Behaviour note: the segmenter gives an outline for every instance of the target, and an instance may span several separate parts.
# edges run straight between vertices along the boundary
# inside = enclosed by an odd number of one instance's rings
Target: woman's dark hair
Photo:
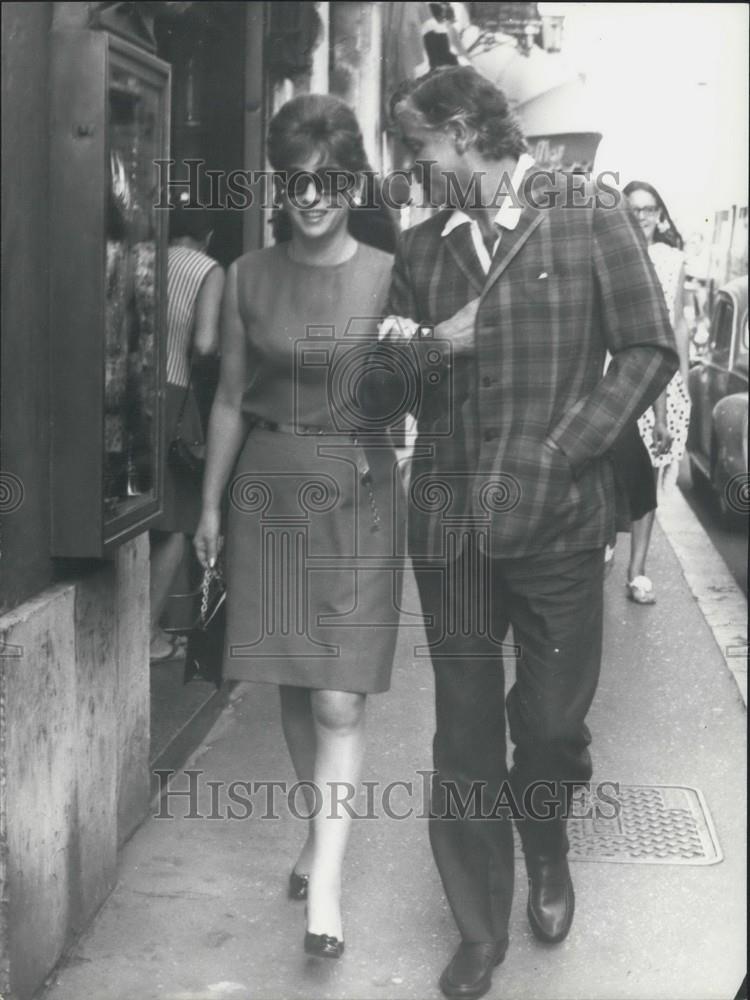
[[[455,22],[455,13],[451,3],[447,2],[436,2],[434,3],[429,3],[429,8],[432,15],[439,22],[447,21],[452,23]]]
[[[518,158],[528,147],[519,121],[511,109],[505,94],[472,67],[457,66],[453,67],[440,67],[415,80],[402,83],[391,97],[389,104],[391,117],[395,119],[397,106],[406,101],[420,116],[426,128],[442,130],[453,123],[461,123],[469,134],[471,143],[478,151],[489,158],[498,160],[508,157]]]
[[[208,211],[202,208],[187,208],[180,203],[169,209],[169,239],[185,237],[190,237],[200,243],[204,241],[214,227],[211,217]]]
[[[318,168],[335,169],[365,177],[364,207],[351,207],[347,226],[352,236],[359,241],[390,252],[395,249],[397,227],[392,215],[383,203],[368,161],[359,124],[353,110],[342,100],[332,95],[302,94],[285,103],[271,120],[268,133],[267,150],[270,163],[276,171],[291,173],[314,157],[319,158]],[[271,224],[276,243],[291,240],[291,224],[283,208],[273,214]]]
[[[623,192],[626,198],[637,191],[644,191],[654,199],[662,217],[661,221],[657,224],[653,238],[653,242],[660,242],[677,249],[682,250],[684,246],[684,242],[667,209],[664,201],[655,187],[648,182],[633,180],[624,187]]]
[[[276,171],[293,171],[317,154],[321,156],[321,165],[355,173],[360,173],[370,170],[359,125],[352,109],[342,100],[332,95],[302,94],[287,102],[272,118],[268,130],[267,149],[269,161]]]

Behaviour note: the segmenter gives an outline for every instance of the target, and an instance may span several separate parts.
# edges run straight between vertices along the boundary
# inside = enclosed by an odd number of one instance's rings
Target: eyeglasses
[[[636,216],[655,217],[659,212],[659,208],[656,206],[642,206],[638,207],[634,207],[631,209]]]

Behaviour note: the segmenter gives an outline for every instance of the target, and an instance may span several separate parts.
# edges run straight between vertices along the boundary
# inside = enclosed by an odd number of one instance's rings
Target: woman
[[[397,631],[400,582],[394,504],[399,489],[394,452],[385,434],[362,445],[354,430],[368,419],[356,402],[387,296],[392,258],[354,239],[347,226],[355,192],[336,193],[336,170],[359,183],[368,166],[356,117],[346,103],[327,95],[300,95],[283,106],[270,123],[267,154],[282,184],[280,196],[292,239],[243,256],[229,268],[223,308],[221,373],[210,420],[201,518],[195,538],[195,551],[204,567],[213,565],[218,555],[222,493],[231,476],[224,554],[227,589],[227,630],[224,677],[279,684],[283,732],[299,781],[305,782],[310,814],[306,841],[289,878],[289,897],[307,900],[306,952],[337,959],[345,948],[340,903],[342,868],[351,820],[344,809],[331,810],[333,782],[357,785],[363,755],[366,694],[388,690]],[[367,571],[351,568],[352,558],[370,562]]]
[[[631,535],[631,550],[627,582],[627,596],[637,604],[654,604],[655,598],[653,583],[646,574],[646,561],[657,503],[656,490],[659,478],[675,475],[686,444],[690,407],[687,385],[688,367],[688,331],[684,316],[684,293],[685,269],[682,238],[676,228],[658,191],[651,185],[642,181],[631,181],[623,192],[646,237],[649,254],[663,289],[675,335],[681,367],[657,401],[638,421],[623,434],[614,451],[616,476],[630,507]]]
[[[194,358],[211,356],[217,352],[219,337],[219,313],[224,285],[224,269],[206,252],[212,235],[209,215],[203,210],[183,208],[179,205],[171,211],[167,271],[167,372],[164,445],[166,453],[178,430],[186,441],[203,441],[204,435],[191,378],[191,363]],[[150,598],[151,630],[151,663],[165,662],[180,654],[179,641],[162,630],[159,624],[172,583],[185,555],[187,538],[196,528],[200,512],[200,479],[193,473],[166,463],[165,467],[164,510],[151,535]]]

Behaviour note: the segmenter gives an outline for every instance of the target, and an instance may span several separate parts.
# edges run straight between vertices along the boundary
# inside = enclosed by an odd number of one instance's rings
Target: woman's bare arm
[[[203,486],[203,511],[219,511],[222,494],[244,439],[244,423],[241,406],[247,378],[246,338],[244,326],[239,310],[237,283],[237,266],[235,262],[229,267],[221,309],[221,363],[219,381],[209,420],[207,440],[207,455]]]
[[[201,285],[196,301],[192,345],[194,357],[204,357],[216,354],[219,348],[220,338],[220,318],[222,298],[225,282],[224,270],[217,264],[206,276]]]

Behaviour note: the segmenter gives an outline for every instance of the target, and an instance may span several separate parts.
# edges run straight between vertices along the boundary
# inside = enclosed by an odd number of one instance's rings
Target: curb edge
[[[685,579],[711,632],[724,660],[726,668],[734,678],[743,702],[747,709],[747,665],[748,647],[747,624],[747,602],[723,560],[678,487],[674,486],[666,492],[660,492],[658,500],[657,519],[680,565]]]

